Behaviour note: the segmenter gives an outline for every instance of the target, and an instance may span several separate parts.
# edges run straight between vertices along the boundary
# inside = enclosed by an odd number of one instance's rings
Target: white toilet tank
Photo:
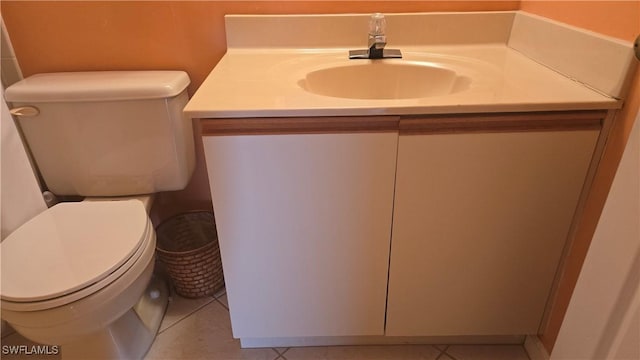
[[[186,88],[190,81],[188,75],[181,71],[110,71],[104,72],[55,73],[34,75],[11,86],[4,93],[14,112],[23,113],[18,117],[24,136],[48,189],[57,195],[114,196],[144,194],[183,189],[191,177],[195,162],[194,140],[191,120],[183,115],[182,111],[188,100]]]

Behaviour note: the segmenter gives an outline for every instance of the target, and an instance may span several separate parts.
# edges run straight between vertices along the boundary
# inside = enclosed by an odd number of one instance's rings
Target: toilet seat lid
[[[98,282],[123,265],[141,245],[148,234],[148,219],[144,205],[138,199],[124,201],[110,201],[62,203],[44,211],[23,225],[5,239],[0,245],[2,261],[1,284],[1,296],[3,300],[18,302],[30,302],[50,299],[69,294]]]

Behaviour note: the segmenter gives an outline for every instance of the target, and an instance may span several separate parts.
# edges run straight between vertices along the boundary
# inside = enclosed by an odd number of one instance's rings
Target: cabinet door
[[[390,270],[388,309],[386,334],[399,336],[532,334],[537,332],[557,267],[598,136],[598,130],[531,132],[410,135],[400,135]]]
[[[381,335],[384,331],[386,293],[398,132],[385,133],[209,136],[203,139],[223,262],[234,337],[247,338],[320,336]]]

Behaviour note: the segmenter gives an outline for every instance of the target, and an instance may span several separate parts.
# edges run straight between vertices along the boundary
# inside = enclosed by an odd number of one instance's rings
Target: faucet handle
[[[381,13],[376,13],[371,16],[369,23],[369,35],[376,36],[384,36],[386,32],[386,23],[385,16]]]
[[[368,44],[368,48],[363,50],[349,50],[349,59],[372,59],[395,58],[402,58],[400,50],[394,49],[385,49],[386,43],[386,23],[385,16],[381,13],[376,13],[371,16],[369,23]]]

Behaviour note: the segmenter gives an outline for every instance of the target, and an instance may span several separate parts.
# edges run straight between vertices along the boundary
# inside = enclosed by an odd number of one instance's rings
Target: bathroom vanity
[[[529,34],[550,30],[567,34],[575,51],[611,54],[611,66],[631,66],[624,46],[520,12],[461,13],[389,15],[387,41],[403,51],[403,59],[349,60],[346,53],[366,40],[366,15],[312,16],[227,16],[228,51],[185,108],[185,113],[200,120],[234,333],[244,347],[261,346],[448,341],[484,342],[522,342],[522,336],[538,332],[563,254],[594,173],[616,110],[620,107],[628,69],[616,69],[617,80],[597,78],[570,79],[563,69],[585,73],[593,64],[584,57],[568,65],[560,54],[538,53],[545,38],[534,39]],[[255,29],[264,32],[272,43],[256,43]],[[305,39],[290,35],[295,26]]]

